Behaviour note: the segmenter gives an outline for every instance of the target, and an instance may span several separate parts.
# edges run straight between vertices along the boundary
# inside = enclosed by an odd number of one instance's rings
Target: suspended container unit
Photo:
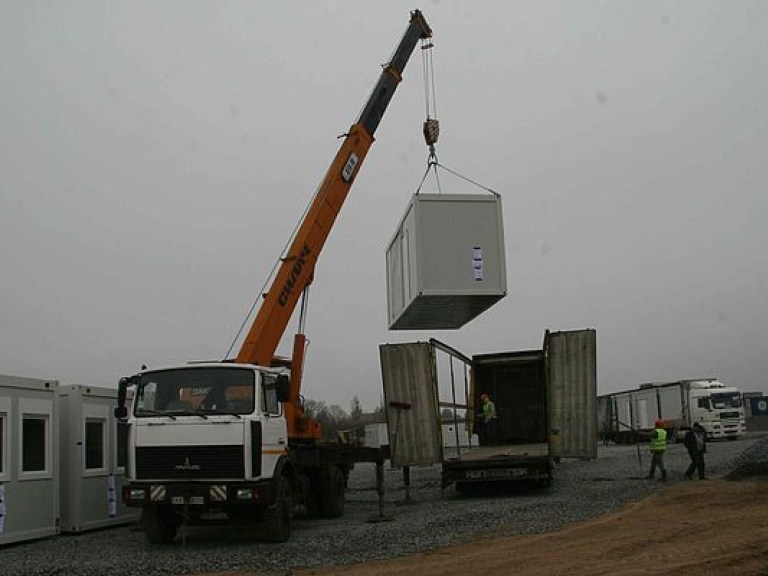
[[[120,490],[125,477],[127,424],[115,420],[113,410],[117,403],[117,389],[77,385],[60,386],[57,393],[57,401],[59,417],[61,487],[61,532],[77,532],[137,521],[139,516],[138,509],[125,507],[120,497]]]
[[[502,210],[500,196],[493,194],[421,194],[413,196],[386,252],[387,268],[388,324],[390,330],[427,330],[458,329],[507,295],[507,289]]]
[[[4,375],[0,375],[0,545],[50,536],[59,533],[59,462],[58,445],[54,440],[57,427],[56,395],[59,382]]]

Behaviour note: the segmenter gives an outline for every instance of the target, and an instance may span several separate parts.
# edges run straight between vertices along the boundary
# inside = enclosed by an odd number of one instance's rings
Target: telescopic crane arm
[[[402,77],[402,73],[409,58],[420,39],[432,37],[432,31],[420,11],[416,10],[411,13],[409,24],[389,63],[384,65],[381,75],[360,116],[347,133],[326,174],[311,205],[299,227],[286,254],[282,261],[236,358],[236,362],[268,366],[272,364],[274,355],[302,294],[312,280],[317,260],[352,184],[374,139],[374,134]],[[294,342],[290,398],[283,406],[288,421],[289,437],[318,436],[319,430],[308,430],[298,403],[301,387],[301,372],[305,339],[304,334],[296,334]]]

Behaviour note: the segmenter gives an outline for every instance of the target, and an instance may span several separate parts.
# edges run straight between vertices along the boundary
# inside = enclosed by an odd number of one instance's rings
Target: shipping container
[[[127,425],[114,417],[113,410],[117,403],[117,390],[90,386],[68,385],[58,387],[57,398],[59,419],[61,511],[61,532],[76,532],[136,521],[139,517],[139,510],[126,507],[121,500],[119,492],[125,477]]]
[[[412,198],[386,252],[388,309],[388,325],[391,330],[458,329],[506,296],[507,285],[501,201],[499,195],[443,194],[416,194]]]
[[[55,432],[58,424],[55,397],[59,382],[46,380],[0,375],[0,545],[54,535],[59,532],[59,458]]]
[[[596,409],[596,332],[589,330],[546,333],[543,349],[475,355],[470,358],[439,341],[381,345],[380,353],[388,423],[399,430],[391,452],[393,465],[442,464],[443,487],[455,483],[459,491],[477,483],[507,481],[533,481],[548,485],[552,480],[554,461],[561,457],[593,458],[597,456]],[[466,412],[466,417],[471,423],[481,408],[480,395],[487,393],[495,404],[497,416],[496,437],[446,455],[437,406],[450,404],[438,398],[438,355],[448,355],[452,361],[471,367],[471,384],[465,401],[454,385],[454,406]],[[462,371],[450,369],[451,376]],[[419,458],[413,457],[411,452],[419,453]],[[458,377],[458,389],[463,384]]]

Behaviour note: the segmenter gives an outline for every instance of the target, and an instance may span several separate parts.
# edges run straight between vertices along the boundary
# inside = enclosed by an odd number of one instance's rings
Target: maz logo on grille
[[[201,466],[198,464],[191,464],[187,456],[183,464],[178,464],[174,466],[174,470],[187,471],[197,471],[201,470]]]

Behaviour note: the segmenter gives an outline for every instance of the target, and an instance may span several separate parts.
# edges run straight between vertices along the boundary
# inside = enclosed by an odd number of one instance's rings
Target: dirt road
[[[296,576],[358,575],[363,576],[394,575],[443,576],[447,574],[513,574],[517,576],[588,575],[607,575],[616,576],[669,574],[698,576],[713,575],[768,576],[768,480],[764,478],[739,481],[716,480],[684,482],[667,487],[648,498],[614,514],[548,534],[507,538],[493,538],[390,561],[323,569],[297,570]]]

